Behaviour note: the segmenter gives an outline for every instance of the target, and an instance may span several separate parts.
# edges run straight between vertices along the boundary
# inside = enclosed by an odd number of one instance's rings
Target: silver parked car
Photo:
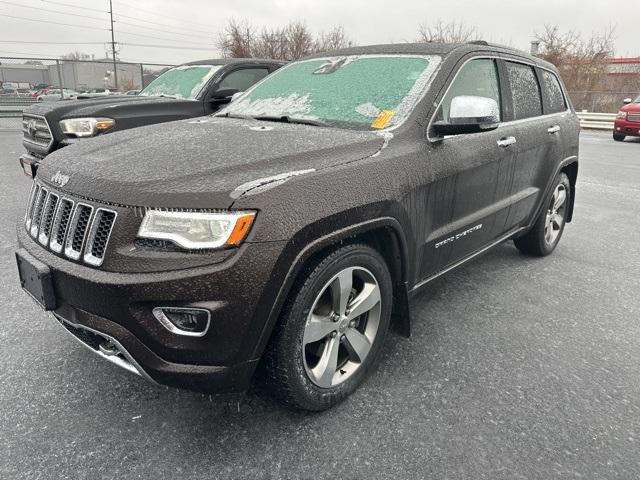
[[[42,94],[37,97],[37,101],[58,101],[62,99],[74,99],[80,94],[77,91],[69,89],[63,88],[65,89],[53,89],[49,90]]]

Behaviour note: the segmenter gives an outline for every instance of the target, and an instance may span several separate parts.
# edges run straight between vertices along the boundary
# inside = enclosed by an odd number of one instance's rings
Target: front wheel
[[[538,256],[546,256],[553,252],[559,242],[565,227],[567,216],[571,198],[571,186],[569,178],[565,173],[561,172],[556,178],[554,182],[554,187],[551,193],[545,202],[545,207],[536,221],[532,229],[523,236],[514,239],[515,246],[522,252],[529,255]]]
[[[377,251],[366,245],[354,244],[337,249],[306,271],[293,290],[265,356],[266,384],[274,395],[286,404],[302,409],[318,411],[330,408],[347,397],[361,384],[378,357],[389,327],[392,302],[392,281],[386,262]]]
[[[614,133],[613,136],[614,141],[616,141],[621,142],[625,140],[626,136],[624,135]]]

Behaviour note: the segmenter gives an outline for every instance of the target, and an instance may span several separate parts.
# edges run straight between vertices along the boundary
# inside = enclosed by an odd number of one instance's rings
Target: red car
[[[622,107],[618,113],[614,124],[613,139],[616,141],[624,141],[626,136],[631,136],[640,137],[640,96],[633,101],[629,98],[624,100],[625,106]]]

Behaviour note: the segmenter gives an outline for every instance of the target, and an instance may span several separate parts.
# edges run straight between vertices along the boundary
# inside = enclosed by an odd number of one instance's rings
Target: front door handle
[[[560,132],[560,127],[559,125],[555,125],[553,126],[548,128],[547,132],[550,134],[556,134],[556,133]]]
[[[517,141],[515,137],[511,136],[510,137],[506,137],[501,139],[497,141],[497,145],[503,148],[509,147],[511,145],[515,144]]]

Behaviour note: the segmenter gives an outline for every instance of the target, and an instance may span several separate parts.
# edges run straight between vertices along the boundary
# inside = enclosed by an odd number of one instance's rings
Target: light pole
[[[110,27],[111,35],[111,40],[112,54],[114,74],[115,90],[118,91],[118,79],[116,57],[116,51],[114,31],[113,9],[112,4],[112,0],[109,0]]]

